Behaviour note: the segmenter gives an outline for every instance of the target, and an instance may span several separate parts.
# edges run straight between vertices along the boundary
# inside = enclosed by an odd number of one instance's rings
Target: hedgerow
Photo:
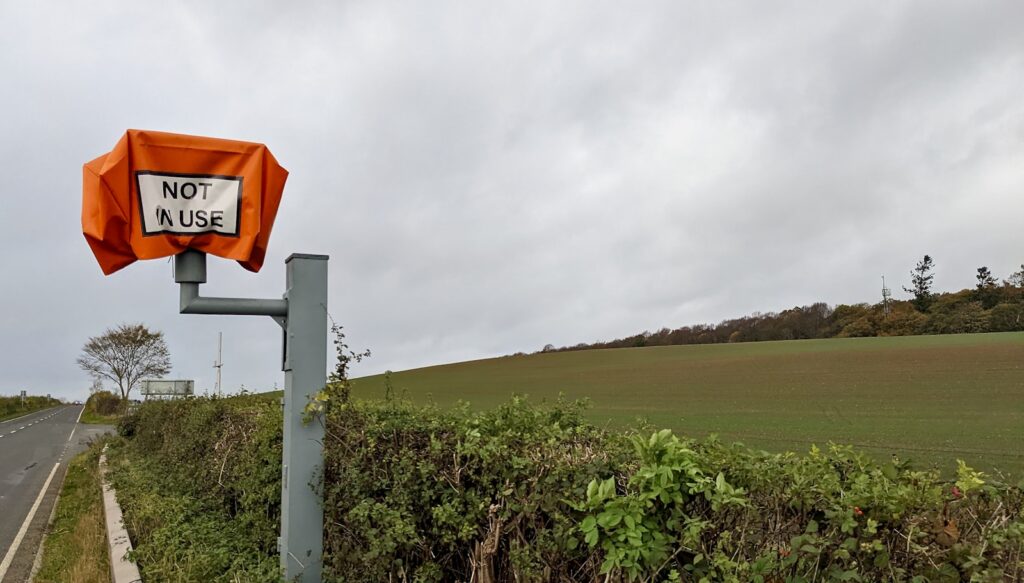
[[[55,406],[62,404],[59,400],[48,397],[40,396],[28,396],[23,399],[19,396],[0,396],[0,420],[6,419],[30,413],[34,411]]]
[[[393,400],[351,403],[341,395],[310,421],[325,424],[324,507],[325,580],[350,582],[675,581],[1017,581],[1024,577],[1024,496],[1019,485],[1006,484],[962,465],[955,479],[897,461],[882,464],[850,448],[833,445],[803,455],[766,453],[712,439],[698,441],[651,429],[617,432],[594,427],[583,420],[583,404],[565,401],[538,406],[518,397],[496,410],[477,412],[466,407],[444,410]],[[146,403],[121,423],[122,441],[113,449],[114,478],[146,581],[275,581],[280,487],[281,414],[278,402],[248,398]]]

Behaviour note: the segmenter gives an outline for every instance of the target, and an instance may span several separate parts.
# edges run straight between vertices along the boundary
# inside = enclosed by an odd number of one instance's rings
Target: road
[[[109,429],[101,426],[77,425],[83,407],[70,405],[48,409],[0,423],[0,583],[21,583],[27,577],[65,472],[68,460],[83,449],[90,438]]]

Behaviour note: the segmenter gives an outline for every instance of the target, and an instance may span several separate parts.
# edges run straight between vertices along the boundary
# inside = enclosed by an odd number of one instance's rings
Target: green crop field
[[[724,440],[741,442],[772,451],[805,451],[813,444],[823,445],[830,441],[854,445],[879,456],[895,454],[923,465],[937,464],[948,470],[958,457],[987,472],[996,468],[1019,476],[1024,468],[1024,333],[984,334],[817,340],[616,349],[540,354],[473,361],[391,373],[391,382],[397,394],[445,406],[462,400],[483,408],[506,401],[513,393],[524,394],[537,401],[564,396],[590,399],[592,420],[616,426],[628,425],[640,418],[685,435],[702,436],[715,432]],[[384,395],[384,376],[378,375],[354,380],[356,397],[378,397]]]

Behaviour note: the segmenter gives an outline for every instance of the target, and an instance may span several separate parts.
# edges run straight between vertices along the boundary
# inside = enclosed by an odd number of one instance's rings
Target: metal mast
[[[889,317],[891,310],[891,290],[887,287],[885,283],[885,275],[881,276],[882,281],[883,313],[885,317]]]
[[[222,332],[218,332],[218,356],[213,366],[217,371],[216,375],[215,392],[216,396],[221,396],[222,392],[222,369],[223,365],[222,356]]]

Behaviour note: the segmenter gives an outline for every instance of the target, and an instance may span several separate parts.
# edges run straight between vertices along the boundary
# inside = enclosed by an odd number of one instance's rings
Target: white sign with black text
[[[242,190],[242,178],[238,176],[222,176],[175,174],[139,171],[136,175],[142,229],[145,236],[164,234],[193,235],[208,233],[238,237],[239,231]]]

